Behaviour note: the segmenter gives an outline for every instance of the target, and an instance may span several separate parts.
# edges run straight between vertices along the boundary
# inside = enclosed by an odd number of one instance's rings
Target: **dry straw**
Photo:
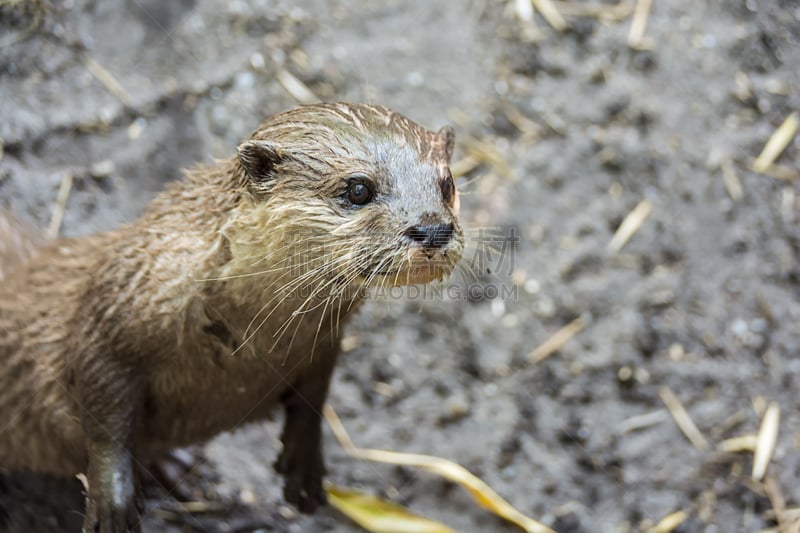
[[[106,69],[95,60],[88,56],[83,56],[82,60],[84,65],[91,74],[115,97],[126,107],[132,107],[132,100],[128,93],[117,79]]]
[[[73,184],[73,175],[67,172],[62,178],[56,200],[52,209],[50,222],[48,228],[47,233],[50,238],[56,238],[59,234],[66,208],[66,204],[70,195]]]
[[[279,68],[276,73],[277,79],[287,92],[301,104],[312,104],[320,101],[320,98],[305,84],[285,68]]]
[[[588,321],[582,317],[578,317],[568,324],[559,330],[529,354],[528,359],[531,364],[537,364],[562,348],[570,340],[583,330]]]
[[[772,135],[766,144],[761,153],[752,164],[752,169],[756,172],[769,174],[776,160],[788,145],[796,133],[800,124],[800,117],[797,112],[792,112],[785,120],[782,124]],[[783,177],[779,173],[775,177]]]
[[[757,438],[752,471],[752,478],[757,481],[763,480],[769,463],[774,452],[777,441],[780,419],[780,409],[778,403],[771,403],[764,414]]]
[[[689,516],[688,512],[684,510],[679,510],[681,511],[674,512],[668,515],[661,520],[653,527],[648,530],[647,533],[670,533],[687,520]]]
[[[659,388],[658,392],[660,397],[675,421],[679,428],[690,442],[699,450],[704,450],[708,448],[708,442],[692,420],[687,411],[672,390],[665,386]]]
[[[330,405],[326,405],[322,412],[337,439],[348,455],[359,459],[418,468],[431,472],[460,485],[469,492],[478,505],[519,526],[529,533],[555,533],[553,530],[523,514],[496,493],[493,489],[462,466],[446,459],[428,455],[404,453],[375,449],[356,448],[338,416]]]
[[[611,253],[615,253],[619,252],[638,230],[652,212],[652,203],[648,200],[642,200],[623,220],[608,245],[608,249]]]
[[[628,37],[628,44],[633,48],[642,48],[644,45],[644,37],[651,7],[651,0],[638,0],[634,12]]]

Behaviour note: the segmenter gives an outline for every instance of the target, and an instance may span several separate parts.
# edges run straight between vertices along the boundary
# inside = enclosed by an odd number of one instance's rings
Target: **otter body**
[[[449,274],[461,254],[463,239],[457,218],[457,198],[448,167],[454,143],[451,129],[433,133],[385,108],[352,104],[307,105],[268,119],[232,158],[192,171],[157,197],[138,221],[109,233],[48,243],[15,266],[3,266],[0,293],[0,419],[8,429],[0,434],[0,468],[65,475],[88,474],[86,531],[138,531],[136,478],[139,465],[178,446],[199,442],[245,423],[264,419],[279,402],[285,406],[284,447],[276,467],[286,476],[285,498],[307,512],[323,502],[320,414],[337,355],[341,325],[371,287],[427,282]]]

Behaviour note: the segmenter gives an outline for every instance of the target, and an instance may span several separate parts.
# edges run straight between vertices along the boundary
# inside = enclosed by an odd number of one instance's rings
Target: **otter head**
[[[276,255],[290,259],[299,276],[308,276],[311,270],[317,273],[317,278],[331,284],[365,287],[391,286],[424,283],[443,278],[453,270],[463,251],[464,237],[458,218],[459,199],[449,167],[454,145],[454,132],[449,126],[435,133],[398,114],[382,107],[350,104],[323,104],[301,107],[269,119],[238,151],[240,165],[253,201],[253,207],[269,220],[266,248],[285,251]]]

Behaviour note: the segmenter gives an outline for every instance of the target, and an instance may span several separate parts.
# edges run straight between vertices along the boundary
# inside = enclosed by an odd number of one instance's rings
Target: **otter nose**
[[[448,243],[452,237],[454,229],[453,223],[447,224],[438,224],[413,226],[406,230],[405,235],[413,241],[421,244],[423,248],[432,249],[437,249],[442,247]]]

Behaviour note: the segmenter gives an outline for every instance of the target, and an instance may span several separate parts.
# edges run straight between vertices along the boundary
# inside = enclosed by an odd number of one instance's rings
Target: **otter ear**
[[[241,164],[252,184],[259,191],[266,192],[275,177],[275,168],[284,158],[282,151],[276,144],[270,141],[262,140],[253,140],[242,143],[238,148],[238,157]]]
[[[452,157],[455,145],[455,132],[453,128],[449,126],[444,126],[446,127],[441,128],[437,133],[440,139],[447,158],[449,163]]]

